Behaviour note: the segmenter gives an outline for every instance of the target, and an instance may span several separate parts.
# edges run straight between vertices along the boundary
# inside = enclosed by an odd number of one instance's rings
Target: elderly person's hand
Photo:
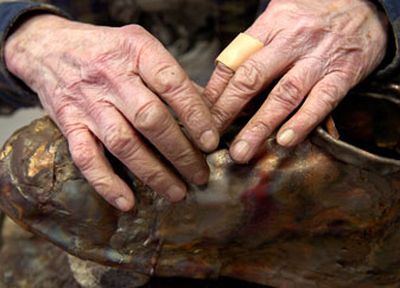
[[[104,156],[101,143],[140,179],[155,191],[163,194],[172,201],[178,201],[185,196],[186,186],[175,170],[194,184],[203,184],[207,182],[209,173],[207,164],[200,150],[211,151],[217,147],[219,140],[218,131],[213,123],[212,117],[200,94],[179,65],[160,43],[144,29],[136,25],[119,28],[100,27],[71,21],[52,15],[39,15],[30,19],[14,32],[7,41],[5,49],[6,64],[9,70],[21,79],[38,95],[45,109],[67,137],[72,158],[87,179],[106,200],[121,210],[130,210],[134,204],[134,198],[128,186],[114,172]],[[185,127],[187,134],[182,131],[166,105],[170,107]],[[165,157],[174,167],[165,164],[153,148]]]
[[[232,157],[239,162],[247,162],[253,157],[264,140],[280,126],[277,138],[278,143],[284,146],[292,146],[302,141],[334,108],[350,89],[375,69],[382,60],[385,54],[387,39],[387,22],[383,14],[373,4],[366,0],[272,0],[266,10],[245,33],[261,41],[266,46],[246,60],[234,73],[222,64],[218,64],[204,94],[212,107],[212,113],[221,132],[227,127],[250,100],[264,89],[279,79],[261,107],[236,138],[230,150]]]

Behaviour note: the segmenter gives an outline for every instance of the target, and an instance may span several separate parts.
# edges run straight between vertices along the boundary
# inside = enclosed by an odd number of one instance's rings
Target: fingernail
[[[248,155],[250,151],[250,146],[247,141],[242,140],[240,141],[239,141],[233,146],[232,151],[232,157],[237,161],[244,162],[248,161]]]
[[[295,133],[292,129],[288,129],[283,132],[283,133],[279,135],[278,139],[278,143],[283,146],[286,146],[291,144],[295,139],[296,134]]]
[[[198,185],[202,185],[206,183],[207,182],[209,177],[209,173],[204,171],[198,171],[200,172],[196,172],[193,177],[193,183]]]
[[[123,211],[127,211],[131,209],[131,206],[126,198],[122,197],[118,197],[115,201],[116,205],[119,209]]]
[[[166,195],[170,201],[175,202],[179,201],[183,199],[185,195],[185,190],[180,187],[176,186],[177,185],[173,185],[167,190]]]
[[[204,149],[208,152],[212,151],[212,150],[216,149],[219,143],[219,136],[217,132],[212,130],[206,130],[208,131],[203,132],[200,138],[200,143]]]

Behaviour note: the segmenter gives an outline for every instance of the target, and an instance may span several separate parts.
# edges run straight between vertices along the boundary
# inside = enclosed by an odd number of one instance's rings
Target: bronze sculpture
[[[70,159],[65,139],[49,118],[42,118],[15,133],[5,145],[0,155],[0,207],[12,219],[34,233],[44,237],[70,253],[82,258],[138,273],[144,277],[137,281],[140,285],[151,275],[166,277],[213,278],[224,276],[276,287],[399,287],[400,280],[400,86],[394,83],[374,85],[366,91],[353,92],[336,110],[333,116],[341,138],[337,140],[332,128],[319,127],[312,137],[293,149],[286,149],[277,145],[273,137],[269,138],[255,160],[247,165],[233,164],[225,148],[211,154],[207,158],[212,171],[210,182],[206,187],[191,186],[188,197],[182,203],[172,204],[156,195],[132,176],[113,158],[113,166],[132,186],[138,200],[137,208],[133,212],[122,214],[104,202],[85,181]]]

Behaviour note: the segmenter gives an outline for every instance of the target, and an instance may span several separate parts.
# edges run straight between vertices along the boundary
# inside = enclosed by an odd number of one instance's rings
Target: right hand
[[[179,65],[160,43],[140,26],[132,25],[119,28],[100,27],[71,21],[52,15],[39,15],[28,20],[7,39],[5,53],[7,68],[37,93],[44,108],[59,127],[68,140],[70,152],[75,163],[94,188],[111,204],[124,211],[130,210],[134,204],[133,193],[123,180],[115,174],[102,151],[102,145],[98,143],[97,139],[142,181],[156,192],[164,195],[172,201],[180,201],[185,195],[186,187],[183,181],[152,150],[148,143],[155,147],[175,168],[184,177],[195,184],[203,184],[207,182],[209,174],[208,167],[202,154],[184,134],[164,103],[171,107],[185,127],[196,146],[206,152],[214,150],[218,145],[219,137],[210,113],[197,90]]]

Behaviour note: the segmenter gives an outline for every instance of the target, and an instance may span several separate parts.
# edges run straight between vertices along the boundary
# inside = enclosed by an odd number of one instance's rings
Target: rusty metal
[[[31,234],[21,230],[18,226],[7,219],[3,227],[4,231],[4,244],[0,251],[0,288],[52,288],[56,287],[65,288],[81,288],[73,277],[69,267],[66,253],[57,247],[48,242],[33,236]]]
[[[340,139],[328,133],[334,126],[330,122],[327,130],[320,126],[311,137],[295,148],[289,149],[280,147],[272,136],[267,140],[255,160],[247,165],[238,165],[232,162],[225,147],[207,156],[211,171],[210,183],[205,187],[190,186],[187,198],[181,203],[171,204],[143,185],[113,159],[114,170],[127,180],[135,192],[137,207],[135,211],[121,214],[101,199],[74,166],[69,154],[67,142],[49,118],[43,118],[16,132],[5,145],[0,155],[0,208],[17,223],[36,234],[44,237],[70,253],[81,258],[151,276],[205,279],[224,276],[277,287],[398,287],[400,282],[400,89],[394,84],[386,85],[380,84],[348,96],[333,115]]]

